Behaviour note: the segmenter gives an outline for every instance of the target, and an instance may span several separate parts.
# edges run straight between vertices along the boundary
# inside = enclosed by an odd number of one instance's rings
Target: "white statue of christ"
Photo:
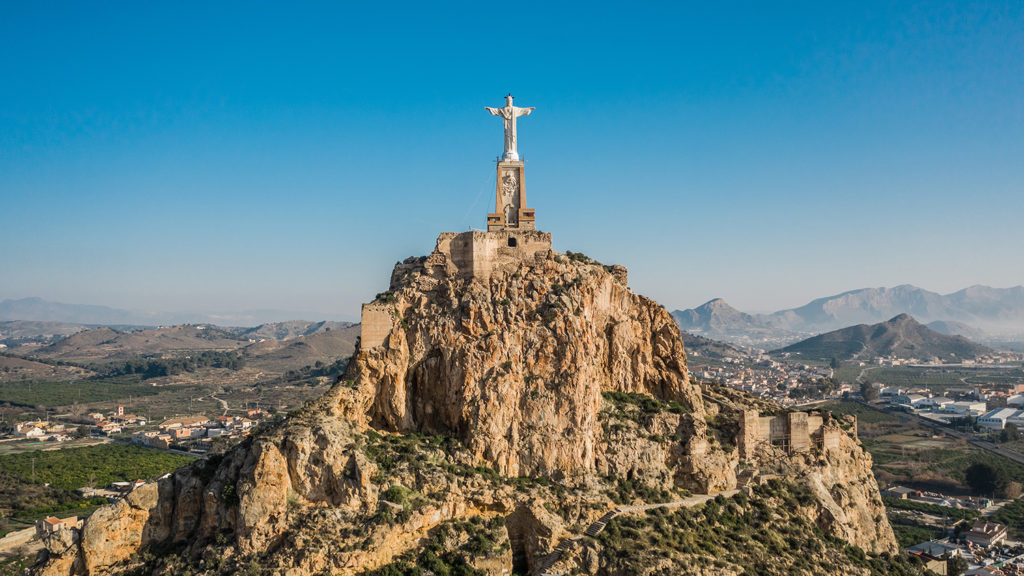
[[[491,115],[503,117],[504,121],[505,142],[504,147],[503,161],[513,160],[518,162],[516,127],[516,117],[529,115],[535,108],[534,107],[524,108],[517,107],[513,105],[513,96],[509,93],[506,97],[506,106],[502,108],[498,108],[484,107]]]

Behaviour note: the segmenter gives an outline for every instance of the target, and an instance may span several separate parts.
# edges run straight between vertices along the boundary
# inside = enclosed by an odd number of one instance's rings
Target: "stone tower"
[[[487,282],[493,275],[513,271],[523,262],[542,258],[551,251],[552,241],[551,234],[536,230],[534,210],[527,208],[524,186],[524,163],[517,153],[516,118],[530,114],[535,108],[519,108],[512,105],[512,96],[508,94],[504,108],[485,108],[493,115],[503,117],[505,127],[505,149],[497,164],[497,179],[495,212],[487,215],[488,232],[473,230],[461,233],[443,232],[439,235],[434,252],[421,262],[417,260],[397,265],[392,278],[392,289],[405,272],[426,271],[439,277],[450,276]],[[361,322],[360,350],[368,350],[385,344],[398,322],[393,302],[388,300],[385,292],[376,301],[362,305]],[[624,267],[618,267],[614,273],[625,287],[626,281]]]

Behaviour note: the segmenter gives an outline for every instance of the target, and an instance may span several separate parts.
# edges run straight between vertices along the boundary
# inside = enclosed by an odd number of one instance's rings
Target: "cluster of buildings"
[[[982,415],[977,418],[977,425],[981,427],[993,430],[1003,430],[1007,424],[1012,424],[1019,427],[1024,427],[1024,411],[1018,407],[1007,407],[992,410]]]
[[[920,490],[901,486],[893,486],[882,491],[882,495],[886,497],[918,502],[952,508],[982,510],[989,508],[993,503],[989,498],[964,497],[952,497],[940,493]]]
[[[978,426],[992,430],[1003,430],[1007,424],[1013,424],[1017,426],[1024,426],[1024,385],[1019,384],[1011,387],[1007,390],[979,390],[978,393],[987,399],[989,411],[977,417]]]
[[[977,417],[984,413],[989,408],[986,399],[970,398],[953,399],[943,395],[934,396],[926,389],[903,390],[898,388],[891,388],[881,387],[880,396],[887,398],[890,405],[897,408],[915,411],[927,411],[962,417],[966,416]]]
[[[691,374],[703,381],[720,383],[783,406],[795,406],[810,401],[842,397],[842,394],[854,391],[850,384],[833,385],[831,380],[834,375],[833,369],[828,367],[816,367],[800,364],[789,364],[771,359],[766,355],[761,355],[749,361],[731,358],[721,360],[726,366],[696,366],[691,368]]]
[[[37,420],[29,421],[17,422],[14,427],[13,438],[31,439],[41,441],[55,441],[59,442],[71,439],[71,435],[77,428],[68,428],[64,423]]]
[[[891,407],[914,412],[933,419],[946,419],[960,417],[974,417],[978,426],[991,430],[1003,430],[1008,423],[1024,428],[1024,385],[1012,386],[1008,389],[994,390],[979,388],[959,392],[956,399],[942,395],[934,396],[926,389],[912,389],[888,388],[875,382],[881,396]]]
[[[92,434],[96,435],[109,436],[122,433],[126,427],[146,426],[147,420],[143,417],[126,413],[124,405],[119,405],[110,413],[105,415],[99,412],[89,414],[89,417],[93,424]]]
[[[948,575],[948,563],[951,559],[962,558],[968,568],[962,573],[966,576],[1024,576],[1024,545],[1007,541],[1007,527],[983,518],[974,522],[969,529],[955,536],[926,542],[905,548],[907,552],[921,558],[926,569],[940,575]]]
[[[222,415],[212,420],[203,415],[172,418],[159,423],[154,430],[145,417],[127,413],[124,405],[119,405],[108,414],[98,412],[87,415],[73,423],[44,420],[19,421],[5,437],[39,441],[69,441],[86,430],[93,436],[117,436],[122,438],[129,433],[131,443],[162,449],[177,449],[193,451],[202,454],[209,450],[212,440],[219,437],[234,438],[244,436],[261,423],[266,413],[259,409],[247,410],[244,415],[234,416]]]
[[[946,358],[931,356],[923,358],[901,358],[894,356],[876,357],[871,364],[881,366],[943,366],[958,365],[965,366],[988,365],[997,365],[1018,362],[1023,358],[1019,352],[1001,351],[994,351],[993,353],[973,358],[960,358],[953,356]],[[861,367],[869,364],[863,361],[858,363]]]
[[[211,421],[204,416],[191,416],[171,418],[161,423],[157,430],[141,431],[134,433],[131,438],[132,443],[163,449],[179,448],[202,452],[208,450],[210,442],[217,437],[238,437],[246,435],[259,424],[262,414],[261,410],[249,410],[246,416],[232,416],[222,415]]]

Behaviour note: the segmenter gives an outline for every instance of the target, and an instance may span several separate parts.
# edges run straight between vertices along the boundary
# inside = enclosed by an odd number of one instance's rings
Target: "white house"
[[[922,408],[930,405],[931,399],[922,395],[916,394],[903,394],[892,397],[891,404],[910,406],[917,408]]]
[[[990,429],[1001,430],[1008,424],[1013,424],[1024,429],[1024,410],[1019,410],[1012,408],[997,408],[979,417],[977,421],[979,425]]]
[[[987,407],[986,402],[968,401],[959,401],[945,406],[943,411],[964,415],[973,416],[979,416],[986,413]]]
[[[1016,414],[1018,410],[1011,408],[1000,408],[991,411],[977,418],[977,424],[982,427],[995,430],[1002,430],[1010,417]]]
[[[26,422],[24,423],[18,423],[15,428],[15,437],[26,438],[40,438],[46,435],[46,433],[42,426],[42,423],[36,422]]]
[[[1006,539],[1007,533],[1007,528],[1003,525],[985,520],[976,520],[970,531],[964,536],[967,541],[986,548],[998,545]]]

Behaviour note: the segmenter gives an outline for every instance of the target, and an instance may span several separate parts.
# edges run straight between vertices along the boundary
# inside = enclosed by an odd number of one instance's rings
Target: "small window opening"
[[[508,246],[511,247],[516,247],[517,245],[517,239],[513,237],[509,237],[511,238],[508,238]]]

